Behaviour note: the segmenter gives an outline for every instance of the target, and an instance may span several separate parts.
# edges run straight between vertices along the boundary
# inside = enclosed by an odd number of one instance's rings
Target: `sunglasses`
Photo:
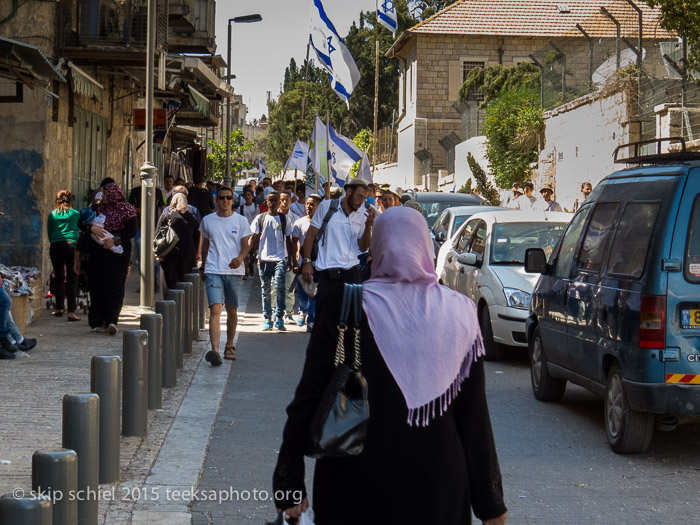
[[[226,195],[227,196],[217,196],[218,200],[233,200],[233,198],[235,197]]]

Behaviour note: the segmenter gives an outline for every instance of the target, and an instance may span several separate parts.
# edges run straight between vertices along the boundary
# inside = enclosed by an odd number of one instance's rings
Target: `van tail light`
[[[666,296],[651,296],[647,295],[642,297],[640,316],[639,344],[641,348],[654,349],[663,349],[665,345],[666,307]]]

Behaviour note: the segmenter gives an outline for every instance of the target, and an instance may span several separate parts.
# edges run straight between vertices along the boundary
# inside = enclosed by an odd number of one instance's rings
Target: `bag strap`
[[[328,223],[331,218],[337,211],[339,207],[339,199],[332,199],[330,205],[329,209],[324,218],[321,227],[318,232],[316,237],[321,241],[322,238],[325,246],[325,231]]]
[[[268,212],[263,212],[261,213],[260,213],[257,219],[258,223],[258,229],[260,230],[260,234],[262,234],[263,228],[264,219]]]
[[[361,366],[360,341],[360,329],[362,305],[362,284],[351,284],[345,283],[338,327],[339,333],[334,362],[335,367],[345,362],[345,333],[348,328],[348,322],[350,314],[352,313],[354,338],[354,361],[351,367],[358,371]]]

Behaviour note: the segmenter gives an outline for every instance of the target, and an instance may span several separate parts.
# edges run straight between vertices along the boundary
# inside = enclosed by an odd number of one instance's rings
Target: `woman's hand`
[[[485,525],[502,525],[506,523],[507,516],[507,512],[498,517],[488,520],[481,522]]]
[[[307,510],[309,506],[308,498],[304,498],[302,502],[298,505],[289,508],[284,510],[284,515],[285,520],[292,518],[296,520],[301,516],[301,514]],[[281,509],[277,509],[278,513],[283,512]]]

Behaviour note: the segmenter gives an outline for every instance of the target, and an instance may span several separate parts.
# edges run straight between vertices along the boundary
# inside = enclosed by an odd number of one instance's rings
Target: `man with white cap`
[[[553,200],[553,194],[554,192],[551,186],[544,186],[540,191],[541,195],[543,196],[543,200],[539,200],[532,206],[536,209],[547,211],[558,212],[562,212],[563,210],[560,204]]]

